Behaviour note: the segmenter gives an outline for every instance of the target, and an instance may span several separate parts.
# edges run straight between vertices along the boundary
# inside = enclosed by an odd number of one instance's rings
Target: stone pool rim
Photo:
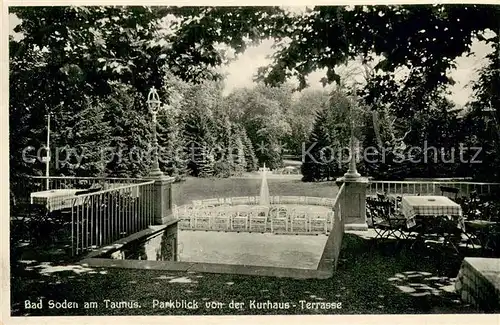
[[[85,255],[78,263],[83,266],[92,267],[121,268],[130,269],[157,270],[183,272],[191,272],[224,274],[245,275],[258,276],[281,277],[300,279],[326,279],[332,277],[334,272],[334,266],[333,259],[327,257],[332,255],[333,231],[329,234],[319,263],[317,269],[305,269],[282,267],[229,264],[215,263],[190,262],[172,261],[128,260],[121,260],[106,258],[104,256],[121,249],[126,245],[149,238],[178,223],[178,220],[172,220],[163,225],[153,226],[116,241],[113,243],[102,247]]]

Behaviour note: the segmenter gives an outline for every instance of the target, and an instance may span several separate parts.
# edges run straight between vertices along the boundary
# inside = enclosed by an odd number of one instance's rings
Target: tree
[[[258,161],[255,154],[253,145],[244,128],[242,128],[241,131],[241,137],[243,145],[245,161],[246,163],[246,171],[250,172],[255,171],[258,169]]]
[[[289,110],[285,114],[287,123],[290,125],[290,135],[283,141],[291,154],[298,155],[302,155],[302,144],[306,142],[312,130],[317,113],[323,109],[329,98],[329,93],[325,90],[316,90],[306,89],[298,94],[298,97],[293,102]]]
[[[259,85],[252,89],[237,89],[227,96],[224,107],[233,122],[242,125],[245,129],[246,133],[253,145],[258,160],[261,165],[265,163],[269,168],[276,168],[280,166],[282,161],[283,147],[284,140],[290,133],[290,126],[286,119],[286,110],[291,104],[290,98],[291,92],[288,87],[270,88],[263,85]],[[288,93],[288,97],[284,95]]]
[[[10,104],[11,124],[23,123],[11,131],[11,165],[28,174],[30,166],[20,161],[19,156],[26,145],[40,146],[39,136],[45,128],[44,115],[50,111],[56,116],[55,123],[66,124],[61,118],[68,118],[67,112],[78,114],[85,110],[85,98],[98,102],[112,96],[114,82],[132,88],[136,112],[145,116],[144,98],[152,85],[159,89],[161,98],[168,98],[164,67],[168,66],[172,74],[187,82],[222,78],[214,68],[229,61],[223,48],[229,46],[240,54],[248,44],[270,37],[278,41],[277,51],[270,66],[260,71],[260,79],[271,85],[277,85],[293,77],[299,78],[299,89],[307,86],[307,74],[318,69],[327,69],[324,83],[341,82],[337,67],[350,59],[362,56],[368,63],[376,55],[383,58],[374,68],[378,74],[360,96],[367,105],[392,105],[390,113],[398,117],[412,118],[429,107],[434,92],[444,84],[452,82],[446,75],[447,68],[453,67],[455,58],[469,51],[472,39],[482,37],[487,44],[498,43],[498,36],[487,39],[481,34],[487,30],[499,31],[498,6],[480,5],[395,6],[315,7],[302,13],[293,13],[277,7],[18,7],[10,9],[22,22],[15,30],[23,35],[21,39],[10,38]],[[291,109],[287,88],[261,88],[247,97],[240,95],[242,112],[249,108],[244,125],[253,145],[260,150],[265,139],[269,151],[256,150],[261,162],[278,166],[281,160],[280,143],[293,129],[282,113]],[[402,85],[396,82],[395,71],[403,66],[411,72]],[[476,86],[487,91],[488,83],[482,82]],[[480,96],[481,105],[485,105],[486,96]],[[125,170],[136,170],[136,166]]]
[[[86,99],[82,110],[73,115],[69,114],[57,124],[58,128],[55,132],[51,132],[52,139],[52,143],[60,144],[65,143],[65,147],[57,147],[56,156],[56,161],[51,174],[62,175],[88,176],[99,175],[103,175],[106,167],[101,160],[102,148],[108,148],[111,142],[111,128],[108,121],[105,121],[105,116],[104,105],[98,101],[93,101],[90,99]]]
[[[326,108],[318,112],[313,129],[306,147],[307,148],[304,152],[303,161],[301,167],[301,171],[303,176],[302,180],[308,182],[324,180],[326,173],[325,171],[327,162],[333,157],[331,155],[326,157],[322,149],[326,148],[330,148],[332,143],[327,125],[328,125],[328,109]]]
[[[168,95],[164,100],[158,116],[158,135],[160,148],[160,168],[165,171],[168,175],[174,177],[178,181],[184,180],[188,173],[188,168],[187,166],[189,158],[186,148],[188,145],[183,133],[185,127],[183,117],[184,96],[189,93],[192,84],[184,81],[177,77],[168,69],[164,66],[164,93]]]
[[[154,85],[159,90],[161,98],[166,98],[164,66],[168,66],[171,73],[183,80],[198,82],[203,79],[220,77],[213,68],[226,60],[224,52],[218,49],[217,44],[226,42],[241,51],[246,47],[248,35],[255,40],[257,36],[254,31],[255,24],[266,15],[280,10],[276,8],[221,8],[213,10],[205,7],[67,7],[9,7],[10,14],[14,14],[21,22],[15,29],[21,38],[10,38],[10,106],[11,125],[24,123],[11,130],[11,164],[14,173],[32,174],[43,168],[42,164],[32,165],[18,162],[22,151],[28,144],[40,148],[36,135],[42,134],[45,127],[43,116],[49,112],[55,115],[63,115],[68,111],[77,114],[84,109],[83,102],[85,98],[105,100],[114,93],[114,83],[122,84],[133,88],[135,100],[144,103],[150,87]],[[135,166],[115,166],[127,170],[138,170]],[[219,34],[220,27],[232,32]],[[224,21],[214,18],[225,17]],[[141,108],[141,116],[146,116]]]
[[[145,8],[95,7],[18,7],[10,9],[22,22],[15,30],[23,35],[21,39],[11,39],[10,44],[11,54],[10,58],[11,68],[10,73],[12,94],[25,93],[25,97],[16,95],[10,100],[11,112],[15,117],[15,111],[20,111],[29,116],[29,125],[15,130],[14,140],[26,136],[25,130],[38,130],[46,128],[41,117],[48,112],[54,115],[53,133],[67,132],[65,128],[70,128],[79,121],[75,117],[88,116],[86,112],[86,100],[108,106],[109,96],[115,96],[115,82],[133,85],[135,92],[133,97],[145,89],[144,84],[151,76],[146,71],[152,64],[151,54],[144,51],[146,40],[152,40],[155,33],[155,28],[146,28],[153,19],[154,13]],[[68,142],[79,139],[76,133],[74,137],[54,137],[54,145],[74,147],[79,144]],[[25,68],[26,57],[36,60]],[[134,116],[125,116],[128,112],[124,112],[124,118],[134,122]],[[82,130],[83,134],[91,131],[94,125],[88,125],[89,130]],[[97,123],[94,128],[96,136],[100,134]],[[89,177],[93,169],[89,170],[81,170]],[[104,119],[109,122],[109,114],[104,111]],[[124,126],[122,120],[115,129]],[[139,130],[143,129],[144,125],[140,125]],[[123,170],[136,169],[127,167]],[[54,173],[65,172],[61,170]]]
[[[104,160],[108,175],[126,177],[130,177],[143,176],[147,174],[152,163],[152,156],[153,150],[151,117],[145,104],[141,99],[141,95],[137,93],[133,87],[116,82],[112,84],[113,89],[111,94],[107,96],[104,106],[105,114],[105,119],[111,126],[112,130],[109,138],[111,141],[109,147],[103,147],[102,159]]]
[[[314,123],[314,127],[307,144],[304,148],[303,155],[303,163],[301,169],[304,181],[317,181],[330,180],[336,176],[340,176],[347,164],[348,160],[345,155],[345,151],[348,147],[350,136],[350,121],[352,120],[350,108],[351,103],[346,95],[339,91],[335,90],[330,93],[330,97],[323,109],[318,112]]]
[[[249,168],[248,167],[248,166],[245,155],[245,146],[242,139],[241,131],[239,132],[240,129],[233,128],[233,134],[235,135],[233,157],[235,163],[234,164],[234,169],[233,171],[235,175],[240,175]]]
[[[214,112],[215,117],[214,119],[216,131],[214,132],[215,136],[215,145],[213,149],[215,160],[215,175],[222,177],[229,177],[235,169],[235,162],[233,159],[233,151],[235,147],[235,135],[232,129],[232,124],[227,115]],[[217,110],[218,106],[214,109]]]
[[[472,173],[475,178],[485,181],[500,180],[500,173],[498,173],[500,166],[500,127],[498,120],[500,109],[500,26],[495,36],[486,40],[493,45],[493,51],[486,56],[486,63],[479,71],[479,78],[473,83],[474,97],[468,104],[467,107],[468,112],[463,121],[461,128],[469,131],[465,141],[467,147],[482,148],[479,156],[471,163],[473,157],[469,154],[466,158],[469,164],[464,164],[463,169]]]
[[[212,149],[215,142],[214,136],[212,132],[213,126],[210,120],[207,121],[203,116],[192,112],[190,112],[186,117],[185,124],[184,135],[187,147],[185,149],[188,156],[188,165],[187,165],[191,175],[196,176],[205,177],[212,176],[214,172],[213,168],[214,166],[215,160]]]
[[[353,6],[349,7],[335,6],[320,6],[311,8],[300,14],[288,14],[284,20],[287,26],[282,33],[275,32],[279,41],[278,50],[271,65],[260,70],[260,77],[267,82],[273,84],[283,82],[291,77],[296,77],[300,83],[299,88],[306,88],[309,73],[318,69],[326,69],[325,83],[339,82],[340,77],[334,68],[339,65],[361,54],[369,61],[376,55],[384,56],[375,69],[393,73],[397,67],[418,68],[424,77],[426,89],[433,89],[440,84],[450,82],[445,72],[448,68],[453,67],[455,58],[469,51],[472,40],[480,32],[487,30],[498,30],[498,6],[486,5],[450,5],[442,4],[435,5]]]
[[[209,177],[214,175],[214,166],[220,152],[217,143],[217,123],[214,117],[214,106],[217,105],[218,97],[214,91],[215,85],[208,82],[203,84],[192,85],[184,96],[185,98],[182,105],[183,112],[182,116],[184,128],[183,131],[183,136],[187,145],[185,149],[188,155],[188,168],[192,176]]]

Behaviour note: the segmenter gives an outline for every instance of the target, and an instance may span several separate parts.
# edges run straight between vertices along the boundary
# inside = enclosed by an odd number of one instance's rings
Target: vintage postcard
[[[316,321],[332,323],[340,316],[390,316],[431,315],[455,316],[455,322],[475,321],[497,323],[500,303],[500,5],[444,3],[434,4],[271,5],[257,6],[98,4],[11,4],[5,7],[8,44],[8,87],[4,101],[8,110],[9,227],[4,250],[8,267],[5,323],[30,322],[44,316],[49,323],[73,316],[163,316],[161,324],[176,316],[237,316],[234,321],[259,321],[248,316],[270,316],[264,320],[291,322],[297,316],[329,316]]]

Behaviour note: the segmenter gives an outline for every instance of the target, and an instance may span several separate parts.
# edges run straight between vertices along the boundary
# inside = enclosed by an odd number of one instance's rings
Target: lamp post
[[[348,171],[342,177],[337,179],[337,184],[344,187],[344,191],[341,197],[340,212],[345,223],[345,229],[352,230],[368,230],[368,226],[366,216],[366,198],[368,182],[368,178],[362,176],[358,173],[356,165],[355,144],[355,137],[354,126],[355,128],[354,113],[355,109],[362,111],[359,107],[355,107],[356,99],[354,94],[354,99],[349,97],[349,104],[351,124],[350,135],[350,150],[351,152]]]
[[[161,102],[158,94],[155,88],[156,87],[152,87],[148,95],[147,101],[148,107],[152,115],[153,127],[153,139],[154,145],[153,160],[153,166],[150,172],[150,176],[155,177],[159,177],[163,176],[163,172],[160,170],[159,163],[158,151],[157,128],[157,115],[159,111],[161,106]]]
[[[51,117],[50,113],[46,115],[47,117],[47,135],[46,162],[46,189],[47,191],[50,190],[50,184],[49,180],[50,172],[50,158],[51,160],[50,151],[50,117]]]
[[[355,147],[354,124],[354,116],[353,112],[354,110],[353,106],[354,104],[352,100],[351,99],[349,108],[350,110],[350,117],[351,121],[350,122],[351,126],[350,131],[350,156],[349,167],[347,171],[344,175],[344,178],[349,179],[355,179],[360,177],[361,175],[358,173],[356,163]]]

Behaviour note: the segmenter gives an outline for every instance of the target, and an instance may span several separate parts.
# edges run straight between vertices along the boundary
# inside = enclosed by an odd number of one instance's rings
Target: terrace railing
[[[367,191],[367,195],[375,195],[378,193],[383,193],[396,196],[413,195],[441,195],[441,187],[452,187],[459,190],[458,196],[464,196],[468,197],[473,191],[480,195],[495,193],[499,193],[500,189],[500,183],[484,183],[474,182],[452,181],[370,181]]]
[[[149,179],[139,178],[129,178],[107,177],[84,177],[62,176],[48,176],[49,182],[49,189],[81,188],[83,189],[91,187],[97,185],[101,185],[106,187],[121,186],[125,184],[135,184],[150,180]],[[47,177],[45,176],[30,176],[28,179],[42,189],[39,190],[45,190]]]
[[[333,209],[334,213],[333,217],[332,228],[326,246],[330,245],[331,247],[333,258],[333,266],[335,270],[337,268],[338,260],[340,252],[343,236],[345,229],[345,219],[342,214],[342,206],[344,202],[345,192],[345,183],[340,188],[335,199],[334,198]],[[328,250],[328,247],[324,248]]]
[[[128,178],[106,177],[84,177],[62,176],[29,176],[14,184],[11,183],[11,192],[17,202],[26,203],[30,202],[30,194],[34,192],[43,191],[47,190],[46,182],[49,181],[49,190],[68,189],[88,189],[92,187],[99,187],[104,190],[117,187],[149,181],[149,179],[139,178]]]
[[[77,196],[72,198],[71,215],[71,225],[72,251],[74,255],[109,244],[117,240],[144,229],[153,224],[153,187],[154,181],[150,181],[141,183],[128,185]]]
[[[318,267],[318,271],[325,271],[329,272],[337,268],[343,237],[345,230],[345,210],[345,199],[346,195],[345,184],[342,184],[333,202],[333,214],[332,227],[323,251]]]
[[[43,241],[48,240],[67,243],[71,242],[71,249],[73,255],[109,244],[123,237],[146,228],[154,223],[154,180],[131,178],[79,177],[49,177],[49,189],[54,192],[46,192],[46,177],[31,176],[11,185],[11,218],[19,231],[13,236],[36,241]]]

